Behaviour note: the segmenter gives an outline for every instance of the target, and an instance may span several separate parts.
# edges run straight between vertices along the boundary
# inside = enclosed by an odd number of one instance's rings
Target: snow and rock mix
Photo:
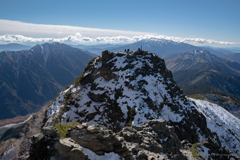
[[[229,149],[236,153],[240,152],[236,148],[238,149],[239,139],[225,134],[231,131],[235,135],[239,128],[231,124],[231,121],[223,123],[221,127],[213,119],[215,117],[210,117],[206,115],[204,107],[200,107],[186,98],[181,90],[173,79],[171,71],[166,68],[164,60],[152,53],[146,51],[138,50],[133,52],[113,52],[103,51],[101,55],[90,61],[82,75],[75,80],[73,85],[69,86],[66,90],[62,91],[47,111],[47,120],[46,125],[50,125],[56,123],[56,119],[62,123],[77,121],[81,123],[86,122],[89,124],[99,124],[115,131],[120,131],[125,125],[133,125],[135,126],[142,125],[147,121],[154,119],[165,119],[168,125],[174,126],[179,139],[182,140],[186,139],[192,143],[205,141],[208,136],[212,137],[218,142],[220,138],[221,143]],[[229,139],[219,137],[224,135],[217,133],[217,137],[213,132],[218,132],[218,130],[228,130],[223,133]],[[217,121],[224,121],[227,119],[222,119],[218,117]],[[214,112],[214,116],[220,116],[218,113]],[[206,111],[210,113],[211,109]],[[229,143],[226,144],[228,139]],[[224,142],[222,139],[226,139]]]

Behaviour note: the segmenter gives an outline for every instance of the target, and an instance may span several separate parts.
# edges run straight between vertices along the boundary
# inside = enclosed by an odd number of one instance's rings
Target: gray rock
[[[43,127],[41,131],[44,135],[49,136],[54,136],[58,134],[58,133],[55,127],[51,126],[47,126],[49,127]]]
[[[76,127],[69,131],[68,135],[79,144],[84,147],[89,149],[95,152],[96,153],[101,154],[104,152],[113,152],[114,150],[114,148],[121,147],[121,143],[116,136],[116,134],[102,126],[98,125],[92,125],[94,126],[89,126],[86,128],[82,128]]]
[[[154,131],[157,132],[165,132],[167,130],[166,125],[166,120],[160,119],[156,119],[149,121],[145,123],[146,125],[151,126]]]
[[[43,139],[44,135],[42,133],[39,133],[35,134],[35,135],[31,137],[32,142],[36,142]]]
[[[67,159],[72,160],[88,160],[89,158],[85,152],[84,154],[82,147],[73,140],[70,138],[63,138],[65,139],[60,139],[59,141],[54,144],[54,148],[57,150],[58,154]]]

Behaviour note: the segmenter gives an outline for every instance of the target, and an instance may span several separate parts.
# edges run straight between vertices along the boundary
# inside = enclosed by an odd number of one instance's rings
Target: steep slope
[[[240,53],[235,53],[231,54],[223,55],[222,57],[232,62],[236,62],[240,63]]]
[[[74,84],[60,93],[60,94],[47,110],[46,125],[53,125],[57,123],[64,123],[76,121],[81,123],[86,122],[89,124],[99,124],[115,131],[119,131],[125,126],[132,125],[137,126],[142,125],[146,122],[153,119],[162,119],[166,120],[167,125],[174,126],[175,132],[180,140],[187,140],[192,143],[201,142],[211,138],[217,146],[221,148],[221,143],[228,149],[232,150],[235,154],[239,154],[238,148],[240,148],[239,138],[235,130],[227,130],[221,126],[218,128],[222,134],[214,133],[218,130],[208,127],[208,123],[206,115],[199,111],[199,107],[193,101],[189,101],[184,95],[173,79],[170,71],[166,69],[164,60],[155,55],[146,51],[138,50],[136,51],[127,53],[123,52],[115,53],[106,51],[102,51],[102,55],[90,61],[81,76],[76,79]],[[212,119],[211,123],[216,126],[218,122]],[[230,133],[234,133],[235,136],[229,137]]]
[[[135,50],[142,47],[142,49],[147,50],[150,52],[152,52],[159,56],[164,58],[177,53],[183,53],[189,50],[197,49],[198,47],[184,43],[180,43],[169,40],[161,39],[145,39],[147,40],[143,40],[136,42],[135,43],[123,46],[109,49],[111,51],[117,52],[118,51],[123,51],[126,49]]]
[[[46,102],[54,98],[57,92],[62,88],[68,84],[80,74],[83,70],[87,63],[92,57],[82,51],[63,44],[57,43],[53,43],[49,44],[48,43],[41,45],[37,45],[30,50],[16,51],[4,51],[0,53],[0,92],[1,96],[0,100],[1,104],[0,111],[0,119],[4,119],[13,117],[19,115],[25,115],[30,112],[36,111]]]
[[[229,50],[226,48],[220,48],[207,46],[203,46],[200,48],[207,50],[213,54],[220,57],[223,57],[229,54],[233,54],[235,52],[232,52],[230,48]]]
[[[215,94],[195,94],[193,95],[188,95],[188,97],[196,99],[203,100],[216,104],[222,107],[235,116],[240,118],[240,99],[236,96],[230,95],[232,96],[227,95],[221,96],[223,95]]]
[[[240,89],[239,91],[240,83],[240,64],[233,62],[228,61],[222,58],[216,56],[205,50],[192,50],[194,51],[189,51],[175,58],[166,60],[167,67],[173,72],[173,76],[176,81],[182,88],[186,94],[195,94],[202,93],[200,94],[209,93],[218,93],[222,94],[227,93],[235,95],[240,97]]]
[[[190,99],[191,100],[195,103],[197,107],[196,107],[200,113],[203,113],[207,120],[207,127],[212,131],[216,133],[216,134],[219,138],[221,142],[221,145],[226,147],[228,149],[233,150],[235,154],[239,155],[240,153],[240,126],[240,119],[238,118],[237,118],[221,107],[215,104],[211,103],[207,101],[200,100]]]

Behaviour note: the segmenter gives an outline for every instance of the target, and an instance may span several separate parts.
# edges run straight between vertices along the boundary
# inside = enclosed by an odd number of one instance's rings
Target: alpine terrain
[[[222,57],[227,59],[228,60],[233,62],[237,62],[240,63],[240,53],[235,53],[231,54],[223,55]]]
[[[216,56],[212,54],[206,50],[199,49],[197,50],[192,50],[185,53],[175,58],[171,59],[167,59],[166,62],[168,69],[172,71],[175,80],[182,88],[186,94],[207,93],[228,93],[233,95],[240,96],[240,64],[235,62],[231,62],[225,59]]]
[[[164,58],[167,57],[171,57],[181,53],[183,53],[189,50],[198,49],[199,47],[188,44],[187,43],[175,42],[171,40],[162,39],[150,38],[148,39],[146,39],[135,42],[135,43],[122,46],[113,48],[109,48],[110,51],[114,51],[115,52],[126,49],[134,50],[135,49],[140,47],[138,46],[142,46],[142,49],[147,50],[154,53],[159,56]]]
[[[127,52],[110,52],[106,50],[99,56],[90,61],[81,76],[75,79],[73,84],[61,92],[46,110],[45,117],[42,122],[41,132],[24,139],[21,145],[21,151],[18,156],[23,159],[92,159],[163,159],[192,159],[196,158],[201,159],[238,159],[240,144],[240,120],[221,107],[206,101],[191,99],[186,98],[182,91],[173,79],[171,71],[166,68],[164,60],[154,54],[139,49],[139,50]],[[27,128],[28,129],[34,126],[30,123]],[[61,133],[61,139],[59,134],[57,131]]]
[[[35,46],[29,50],[15,51],[4,51],[0,52],[0,114],[0,119],[12,118],[18,115],[25,115],[32,112],[38,111],[43,104],[55,98],[57,92],[63,88],[78,76],[83,70],[87,63],[92,57],[87,54],[79,49],[73,48],[64,44],[54,42]]]

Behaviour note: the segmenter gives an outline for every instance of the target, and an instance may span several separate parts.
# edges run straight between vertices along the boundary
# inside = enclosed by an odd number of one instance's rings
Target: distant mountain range
[[[163,39],[161,40],[143,40],[136,42],[135,43],[110,49],[110,51],[112,51],[116,52],[120,50],[123,51],[126,49],[135,50],[142,47],[143,50],[148,50],[146,51],[152,52],[159,56],[163,58],[174,55],[178,53],[183,53],[189,50],[197,49],[198,47],[184,43],[180,43],[169,40],[165,40]]]
[[[135,50],[142,47],[143,50],[147,50],[151,52],[153,52],[164,58],[171,58],[175,57],[180,54],[190,50],[199,49],[205,49],[218,56],[224,56],[228,54],[233,54],[238,52],[240,48],[219,48],[207,46],[195,46],[184,43],[175,42],[171,40],[161,39],[147,39],[139,41],[138,41],[134,43],[116,43],[98,44],[90,45],[92,44],[87,45],[79,44],[80,45],[68,44],[69,45],[75,48],[78,48],[84,51],[89,51],[89,52],[94,54],[94,56],[99,55],[100,55],[103,50],[106,50],[118,52],[120,50],[130,49],[131,50]],[[16,51],[30,49],[33,44],[27,45],[20,44],[16,43],[10,43],[8,44],[0,44],[0,51]]]
[[[142,47],[143,50],[147,50],[147,51],[155,53],[159,56],[163,58],[173,58],[181,54],[190,50],[199,49],[204,49],[209,51],[213,54],[217,55],[218,56],[224,56],[228,54],[232,54],[235,53],[231,51],[226,49],[210,47],[206,46],[196,46],[190,45],[186,43],[181,43],[172,41],[170,40],[162,39],[154,40],[144,40],[138,41],[134,43],[122,44],[107,44],[87,45],[72,45],[73,47],[88,51],[97,55],[101,55],[100,54],[103,50],[107,50],[115,52],[127,50],[127,49],[131,50],[135,50]]]
[[[104,44],[88,45],[71,45],[72,47],[82,49],[80,50],[88,51],[96,55],[100,55],[103,50],[110,50],[114,48],[121,47],[119,46],[124,46],[124,44],[111,44],[107,43],[109,44]]]
[[[189,95],[192,94],[198,94],[213,93],[228,94],[228,93],[233,95],[240,96],[240,64],[235,62],[231,62],[225,59],[216,56],[205,50],[198,49],[196,50],[189,51],[177,57],[170,59],[166,59],[166,64],[168,69],[172,71],[174,79],[177,83],[184,91],[184,93]]]
[[[36,109],[45,102],[55,97],[55,93],[58,91],[64,86],[70,83],[73,79],[81,74],[87,62],[93,57],[100,54],[103,50],[107,49],[111,51],[123,51],[126,49],[135,50],[142,47],[143,50],[147,50],[155,53],[166,60],[167,66],[173,72],[174,78],[183,89],[186,94],[205,93],[226,93],[226,92],[239,96],[239,64],[231,62],[232,61],[237,61],[237,55],[230,52],[232,56],[227,56],[230,62],[211,54],[205,50],[201,50],[206,54],[190,54],[189,50],[201,51],[199,47],[184,43],[180,43],[168,40],[142,40],[134,43],[125,45],[121,44],[78,45],[72,45],[72,47],[62,44],[53,42],[41,45],[37,45],[29,50],[19,51],[8,51],[0,53],[1,69],[0,86],[1,102],[5,107],[0,107],[0,111],[4,108],[8,110],[7,114],[0,116],[2,119],[12,117],[21,113],[20,116],[33,110],[28,106],[35,106]],[[227,51],[214,48],[209,48],[213,54],[223,56],[229,52]],[[8,46],[12,50],[23,47],[31,47],[17,44],[10,44],[5,46]],[[13,111],[11,106],[21,106],[19,110]],[[196,59],[191,59],[193,55]]]
[[[240,53],[233,53],[235,54],[231,54],[223,55],[222,57],[228,60],[233,62],[237,62],[240,63]]]
[[[44,44],[35,46],[29,50],[15,51],[4,51],[0,53],[0,105],[0,119],[4,119],[14,117],[18,115],[24,115],[30,112],[36,111],[46,102],[54,98],[59,90],[68,84],[74,79],[82,73],[86,65],[92,58],[89,54],[79,49],[68,46],[64,44],[58,43],[46,43]]]
[[[17,43],[10,43],[8,44],[0,44],[0,51],[14,51],[27,50],[31,48],[31,46],[19,44]]]

